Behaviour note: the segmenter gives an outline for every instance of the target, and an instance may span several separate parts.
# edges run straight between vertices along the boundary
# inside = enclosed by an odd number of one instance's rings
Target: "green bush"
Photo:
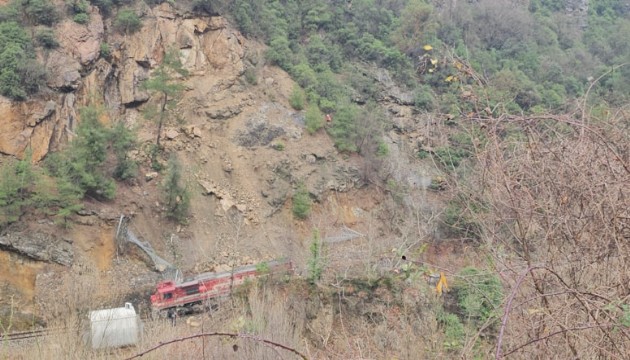
[[[110,139],[110,133],[99,120],[102,111],[94,106],[90,106],[80,109],[80,122],[76,132],[77,136],[72,142],[67,150],[54,156],[47,157],[47,165],[52,174],[75,188],[79,197],[89,196],[106,200],[114,198],[116,190],[115,184],[106,174],[104,163],[107,158],[107,150]]]
[[[437,318],[438,322],[444,333],[445,339],[443,345],[446,350],[456,350],[461,349],[466,338],[466,334],[464,325],[458,317],[454,314],[442,311],[438,313]]]
[[[44,25],[51,26],[55,24],[60,18],[60,17],[56,9],[56,5],[51,2],[47,0],[29,0],[27,1],[22,1],[21,4],[23,8],[24,14],[26,15],[27,21],[35,25]]]
[[[291,50],[289,46],[289,40],[284,36],[277,36],[270,41],[268,49],[266,53],[266,58],[271,64],[276,65],[289,72],[290,72],[292,63],[291,62],[293,52]]]
[[[313,230],[311,245],[309,249],[310,251],[310,257],[307,264],[308,270],[308,278],[309,283],[314,284],[320,280],[323,272],[324,266],[322,255],[322,249],[323,245],[319,235],[319,231],[317,229]]]
[[[214,0],[194,0],[193,3],[193,10],[199,12],[204,12],[209,15],[214,16],[218,15],[220,14],[216,11],[215,6],[216,1]]]
[[[462,280],[457,282],[453,288],[459,306],[465,319],[473,322],[479,326],[483,324],[490,318],[498,318],[500,307],[504,297],[503,288],[498,276],[487,271],[481,270],[472,267],[468,267],[461,270],[457,276]]]
[[[292,207],[293,215],[297,218],[302,220],[307,218],[310,213],[311,207],[311,201],[309,193],[305,186],[302,182],[301,184],[299,184],[297,189],[293,196],[292,201],[293,206]]]
[[[39,168],[31,166],[31,151],[27,151],[22,160],[5,163],[0,170],[0,231],[7,225],[16,221],[26,212],[40,211],[45,215],[55,215],[63,222],[81,207],[75,187],[49,176]]]
[[[291,74],[294,79],[299,85],[305,89],[311,89],[315,87],[318,81],[317,79],[317,75],[307,62],[301,62],[291,68]]]
[[[86,24],[88,23],[90,19],[88,14],[84,13],[78,13],[80,14],[76,14],[73,18],[73,21],[79,24]]]
[[[37,32],[36,37],[37,42],[42,46],[47,49],[51,49],[55,48],[59,46],[59,44],[57,41],[53,31],[49,29],[44,29],[46,30],[41,30]]]
[[[446,231],[452,236],[460,237],[469,240],[480,240],[482,233],[482,229],[480,224],[474,217],[476,213],[482,211],[478,207],[474,205],[473,199],[465,199],[461,197],[458,197],[449,201],[442,216],[443,222],[446,227]]]
[[[114,26],[117,30],[126,34],[131,34],[139,31],[142,26],[142,22],[138,16],[133,10],[129,9],[123,9],[118,13],[114,22]]]
[[[113,177],[119,180],[126,180],[134,177],[137,175],[138,167],[137,163],[129,157],[129,152],[135,148],[137,144],[136,138],[136,134],[125,126],[122,122],[118,122],[113,128],[110,133],[111,141],[111,145],[117,160],[116,166],[113,173]]]
[[[79,14],[87,14],[87,13],[89,9],[89,3],[85,0],[72,0],[67,2],[70,10],[72,14],[76,15]]]
[[[304,91],[298,86],[294,86],[289,98],[289,102],[292,108],[299,111],[304,109],[305,107],[306,97]]]
[[[277,142],[272,145],[272,147],[273,149],[279,151],[284,151],[285,147],[284,143],[280,142]]]
[[[328,132],[332,137],[338,150],[344,152],[342,151],[357,152],[356,139],[358,120],[358,107],[353,104],[346,104],[339,108],[334,117],[331,126],[327,128]]]
[[[31,76],[38,74],[34,70],[31,64],[35,60],[35,55],[32,49],[31,41],[28,35],[21,25],[12,21],[0,23],[0,94],[15,100],[24,100],[32,90],[38,88],[40,79],[36,76]]]
[[[257,85],[258,81],[256,73],[256,69],[253,67],[247,67],[244,72],[243,74],[248,84],[253,85]]]
[[[18,220],[23,213],[23,208],[27,205],[31,184],[33,180],[33,176],[30,165],[30,159],[26,160],[11,162],[4,164],[0,170],[0,231],[5,226]]]
[[[190,208],[190,193],[182,177],[182,168],[180,163],[176,156],[172,155],[169,159],[166,176],[162,185],[163,195],[166,205],[167,217],[180,223],[186,223]]]
[[[112,0],[90,0],[91,4],[98,7],[101,13],[106,16],[109,16],[113,5]]]
[[[379,141],[376,152],[377,156],[384,157],[382,156],[387,156],[389,153],[389,148],[387,144],[383,141]]]
[[[100,56],[107,58],[111,55],[111,51],[110,47],[108,43],[103,42],[103,43],[100,44]]]
[[[305,118],[305,124],[307,131],[311,134],[313,134],[323,127],[325,122],[323,113],[319,109],[316,105],[309,105],[306,111]]]
[[[421,86],[416,89],[414,96],[414,106],[419,109],[429,111],[433,110],[435,107],[435,98],[429,86]]]

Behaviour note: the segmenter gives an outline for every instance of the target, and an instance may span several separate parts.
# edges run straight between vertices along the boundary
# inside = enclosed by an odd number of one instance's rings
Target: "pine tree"
[[[144,88],[161,98],[159,111],[157,115],[158,127],[158,132],[156,142],[157,148],[159,152],[160,146],[161,135],[163,124],[167,117],[169,110],[167,107],[170,101],[176,99],[181,94],[184,89],[184,85],[177,81],[179,76],[188,76],[188,71],[184,69],[179,56],[179,52],[175,49],[171,49],[165,53],[163,61],[155,70],[150,78],[144,82]]]

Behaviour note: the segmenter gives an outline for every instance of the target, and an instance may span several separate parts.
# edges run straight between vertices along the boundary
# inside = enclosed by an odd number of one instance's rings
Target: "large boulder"
[[[47,79],[47,85],[52,88],[64,91],[72,91],[77,89],[81,82],[81,78],[80,71],[82,67],[78,60],[60,50],[54,50],[49,53],[45,66],[48,74]]]

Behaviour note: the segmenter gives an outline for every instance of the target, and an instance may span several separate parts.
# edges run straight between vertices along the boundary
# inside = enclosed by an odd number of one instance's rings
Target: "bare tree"
[[[630,140],[629,122],[626,113],[620,111],[601,119],[584,112],[581,116],[589,116],[588,121],[580,119],[580,113],[557,116],[517,117],[509,116],[484,120],[487,131],[484,145],[477,149],[477,167],[468,186],[459,183],[461,193],[475,194],[468,204],[482,230],[481,239],[492,254],[499,274],[511,291],[506,301],[496,345],[496,357],[542,358],[552,354],[561,358],[627,358],[630,354],[630,261]]]

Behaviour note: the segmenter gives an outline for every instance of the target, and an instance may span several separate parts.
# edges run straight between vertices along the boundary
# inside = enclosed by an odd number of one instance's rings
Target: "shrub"
[[[317,229],[313,230],[311,245],[310,246],[310,257],[307,264],[308,268],[308,278],[309,283],[314,284],[321,279],[322,274],[324,266],[322,256],[322,243]]]
[[[111,54],[111,50],[109,44],[104,42],[100,44],[100,55],[105,58],[109,57]]]
[[[49,29],[44,29],[46,30],[40,30],[36,35],[36,39],[39,44],[45,48],[50,49],[51,49],[55,48],[59,46],[59,44],[56,39],[53,31]]]
[[[464,280],[456,284],[454,288],[459,307],[462,311],[462,315],[468,320],[480,325],[484,323],[489,319],[498,315],[497,311],[503,300],[503,288],[498,277],[492,273],[471,267],[467,267],[460,271],[459,277]]]
[[[56,9],[55,4],[47,0],[31,0],[22,3],[23,9],[28,21],[35,25],[46,25],[51,26],[55,24],[59,19],[59,15]]]
[[[180,223],[185,223],[190,209],[190,194],[182,178],[182,168],[180,163],[176,156],[172,155],[169,159],[166,176],[162,185],[163,194],[166,204],[167,217]]]
[[[74,22],[78,23],[79,24],[87,24],[89,21],[89,15],[85,13],[78,13],[80,14],[76,14],[73,18]]]
[[[111,142],[117,161],[117,163],[113,173],[114,178],[121,180],[126,180],[135,177],[137,174],[138,167],[136,161],[135,161],[129,157],[129,153],[136,145],[136,134],[125,126],[122,122],[118,122],[111,132]]]
[[[278,151],[282,151],[286,148],[285,147],[284,143],[280,142],[276,142],[278,143],[274,143],[272,146],[273,149]]]
[[[68,3],[71,13],[76,15],[79,14],[87,14],[87,13],[89,9],[89,4],[87,1],[83,0],[74,0]]]
[[[113,3],[112,5],[112,0],[90,0],[91,4],[98,7],[101,13],[107,16],[110,15],[111,10]]]
[[[389,154],[389,148],[387,144],[384,141],[380,140],[377,146],[376,154],[381,157],[386,156]]]
[[[419,109],[430,111],[435,108],[435,98],[432,93],[430,87],[425,85],[426,86],[421,86],[416,89],[414,96],[414,106]]]
[[[296,191],[293,196],[292,201],[293,205],[292,210],[295,217],[302,220],[307,218],[310,212],[311,208],[311,200],[308,191],[303,183],[300,183]]]
[[[34,74],[32,67],[27,65],[36,57],[30,46],[30,38],[22,26],[15,22],[11,21],[0,23],[0,94],[16,100],[24,100],[27,96],[30,89],[38,89],[38,83],[30,85],[29,80],[35,81],[39,81],[37,77],[32,77],[32,79],[27,79],[24,77]]]
[[[118,14],[114,22],[114,25],[117,30],[126,34],[131,34],[138,31],[142,26],[142,22],[138,16],[133,10],[129,9],[122,9]]]
[[[289,46],[289,42],[286,36],[277,36],[271,40],[266,55],[267,60],[272,64],[276,65],[287,71],[289,71],[291,67],[292,52]]]
[[[116,187],[114,182],[105,175],[104,163],[107,157],[107,148],[110,137],[108,131],[99,120],[101,113],[101,109],[91,106],[80,109],[80,122],[76,132],[77,136],[66,151],[47,158],[47,165],[52,174],[70,186],[74,187],[78,197],[82,198],[87,195],[100,199],[114,199]]]
[[[45,68],[34,59],[26,59],[19,65],[17,70],[18,74],[21,79],[21,85],[27,94],[32,94],[38,92],[41,87],[45,84],[46,74]]]
[[[461,348],[463,344],[466,337],[466,334],[464,325],[459,318],[455,314],[449,313],[443,311],[438,313],[437,319],[439,323],[443,330],[445,338],[443,345],[446,350],[457,350]]]
[[[307,62],[301,62],[291,68],[291,75],[300,86],[308,90],[315,87],[317,83],[317,75]]]
[[[320,110],[316,105],[309,105],[306,111],[305,118],[305,123],[307,131],[312,135],[324,126],[324,116]]]
[[[256,69],[253,67],[249,67],[245,69],[244,74],[245,80],[251,85],[257,85],[258,81],[256,73]]]
[[[208,15],[215,16],[220,14],[215,10],[215,9],[214,5],[212,4],[216,2],[213,0],[194,0],[193,3],[193,10],[199,12],[204,12],[208,14]]]
[[[299,111],[304,109],[306,100],[304,91],[298,86],[294,86],[289,98],[289,102],[292,108]]]
[[[341,107],[335,114],[332,124],[327,130],[334,140],[335,144],[339,151],[357,152],[356,141],[358,114],[358,107],[353,104],[347,104]]]

